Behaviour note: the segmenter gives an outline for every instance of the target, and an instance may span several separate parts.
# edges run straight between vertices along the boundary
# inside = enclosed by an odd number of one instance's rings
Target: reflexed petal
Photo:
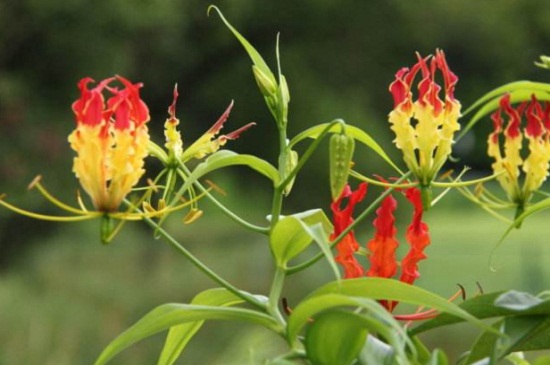
[[[339,236],[349,225],[353,223],[353,211],[356,204],[363,200],[366,195],[367,189],[367,184],[363,183],[359,185],[358,189],[352,192],[347,185],[341,196],[331,204],[331,208],[333,215],[333,220],[334,230],[330,238],[332,240]],[[336,245],[337,253],[335,260],[344,267],[344,278],[355,278],[363,275],[363,269],[356,259],[354,253],[359,249],[359,245],[352,230]],[[340,207],[344,199],[349,199],[344,209]]]
[[[375,237],[368,242],[367,247],[371,251],[370,260],[370,268],[366,276],[390,278],[393,277],[397,270],[397,262],[395,256],[395,252],[399,244],[395,237],[397,232],[395,225],[395,218],[393,214],[397,206],[397,201],[390,195],[388,195],[377,210],[377,216],[372,223],[375,228]]]
[[[241,133],[256,124],[254,123],[250,123],[226,135],[222,135],[217,138],[215,138],[222,128],[225,122],[228,118],[233,105],[233,100],[224,113],[220,117],[216,123],[204,134],[186,149],[183,151],[182,158],[184,162],[193,158],[200,159],[215,152],[229,140],[237,139]]]
[[[431,241],[427,224],[422,221],[423,209],[420,189],[414,188],[410,188],[406,190],[405,194],[407,198],[414,206],[413,219],[406,232],[406,239],[410,246],[410,250],[401,262],[401,274],[400,281],[411,284],[421,275],[418,272],[418,262],[426,257],[423,250],[429,245]]]

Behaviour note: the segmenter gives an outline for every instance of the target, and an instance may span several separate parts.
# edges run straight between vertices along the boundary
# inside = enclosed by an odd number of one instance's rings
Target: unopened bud
[[[353,137],[349,136],[344,133],[331,135],[329,145],[329,157],[330,179],[330,187],[333,200],[338,199],[341,195],[348,182],[348,179],[351,168],[355,145],[355,141]]]
[[[285,178],[292,172],[297,165],[298,163],[299,157],[297,152],[293,150],[289,150],[287,154],[286,155],[286,160],[284,163],[284,174]],[[283,192],[286,197],[289,193],[290,193],[294,183],[295,178],[292,178],[285,187]]]
[[[252,68],[256,81],[261,92],[265,97],[269,97],[275,94],[277,90],[277,85],[273,77],[270,77],[260,70],[257,66],[253,65]]]

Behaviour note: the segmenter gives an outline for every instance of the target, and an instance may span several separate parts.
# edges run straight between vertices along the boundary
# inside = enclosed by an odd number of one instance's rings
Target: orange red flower
[[[376,217],[373,222],[375,230],[373,238],[366,244],[369,251],[368,260],[370,264],[368,271],[364,269],[355,256],[360,246],[352,229],[336,246],[338,254],[335,259],[344,269],[344,278],[355,278],[363,276],[390,278],[396,277],[398,270],[399,264],[396,258],[396,251],[399,245],[394,213],[397,208],[397,200],[389,194],[383,201],[376,212]],[[401,272],[399,280],[412,285],[420,275],[418,271],[418,262],[426,257],[424,250],[430,243],[429,229],[426,223],[422,221],[423,208],[420,190],[414,187],[404,190],[404,195],[414,208],[412,221],[408,227],[405,236],[410,248],[401,262]],[[367,187],[363,182],[357,190],[352,192],[348,185],[341,196],[330,205],[333,213],[334,231],[330,238],[332,241],[353,223],[353,210],[356,204],[365,198]],[[380,301],[391,312],[397,303],[393,302]],[[349,198],[347,206],[341,210],[340,206],[344,198]]]

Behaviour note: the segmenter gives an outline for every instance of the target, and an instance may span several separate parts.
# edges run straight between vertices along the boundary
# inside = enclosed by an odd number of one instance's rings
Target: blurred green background
[[[35,175],[42,174],[44,183],[62,200],[73,202],[78,184],[71,172],[72,154],[65,138],[75,126],[70,104],[77,98],[76,81],[87,75],[98,80],[118,74],[145,85],[141,95],[151,108],[151,132],[158,143],[162,143],[162,127],[175,83],[180,87],[178,110],[185,141],[192,141],[210,127],[233,98],[236,103],[225,130],[231,130],[254,120],[258,125],[227,147],[236,151],[256,154],[272,162],[276,160],[275,127],[256,87],[247,55],[216,15],[206,16],[207,2],[196,0],[48,0],[0,0],[0,189],[10,201],[31,210],[55,214],[48,202],[25,188]],[[393,104],[387,88],[399,68],[414,64],[416,50],[424,55],[444,49],[451,69],[461,78],[455,93],[465,107],[495,86],[520,79],[548,80],[549,73],[532,66],[539,55],[550,53],[550,5],[547,0],[465,0],[443,1],[373,0],[369,1],[289,0],[270,1],[230,0],[216,2],[228,19],[251,41],[274,68],[276,35],[279,31],[282,66],[290,87],[290,136],[312,125],[340,118],[365,129],[381,143],[396,162],[400,160],[392,145],[386,117]],[[149,231],[142,224],[128,224],[110,247],[99,245],[98,221],[68,225],[30,220],[0,209],[0,364],[90,364],[110,340],[155,306],[165,303],[189,301],[195,293],[215,285],[160,241],[153,240]],[[507,227],[452,193],[426,217],[434,237],[418,285],[450,297],[459,282],[474,296],[478,281],[486,292],[514,287],[536,293],[549,288],[547,213],[539,214],[513,233],[492,257],[496,272],[490,271],[490,252]],[[245,290],[266,294],[272,269],[268,247],[261,237],[247,233],[206,203],[204,217],[191,226],[182,226],[179,216],[167,223],[171,231],[196,255]],[[205,325],[178,364],[231,364],[256,363],[285,344],[258,328],[218,322]],[[237,169],[211,176],[228,194],[222,201],[260,224],[270,208],[269,184],[248,171]],[[330,198],[325,147],[318,153],[297,180],[295,189],[286,202],[285,213],[319,207],[327,210]],[[487,174],[490,161],[483,157],[490,123],[487,119],[456,146],[455,153],[462,164],[474,167],[474,175]],[[291,304],[331,277],[329,268],[323,262],[291,279],[285,293]],[[160,335],[126,351],[112,362],[116,364],[154,364],[164,336]],[[473,337],[469,330],[455,327],[437,333],[431,341],[456,356]],[[386,175],[392,173],[379,158],[366,149],[358,148],[355,161],[358,171]],[[359,235],[364,243],[372,232],[367,222]],[[405,213],[399,223],[405,225],[408,219]]]

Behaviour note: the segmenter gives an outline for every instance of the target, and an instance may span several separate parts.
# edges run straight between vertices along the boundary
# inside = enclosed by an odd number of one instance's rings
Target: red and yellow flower
[[[510,95],[506,94],[500,99],[500,108],[492,116],[494,130],[488,137],[488,155],[494,159],[492,167],[497,179],[507,195],[510,201],[517,205],[521,211],[532,195],[542,184],[547,179],[550,163],[550,104],[547,102],[542,105],[538,102],[537,98],[533,95],[530,102],[523,102],[515,108],[511,106]],[[506,126],[502,116],[503,112],[507,117]],[[527,122],[522,126],[524,118]],[[528,143],[523,143],[526,138]]]
[[[459,78],[449,69],[443,51],[437,50],[435,56],[423,58],[418,54],[418,62],[411,68],[402,68],[396,74],[396,78],[389,88],[394,100],[394,109],[389,115],[389,121],[396,137],[394,141],[397,147],[402,151],[404,160],[408,168],[415,174],[421,185],[428,187],[451,153],[454,133],[460,129],[458,121],[461,106],[454,96],[454,88]],[[420,71],[422,78],[417,86],[418,92],[417,100],[413,100],[413,87],[416,76]],[[436,83],[435,79],[438,69],[443,79],[443,87]],[[443,99],[439,94],[443,89]]]
[[[122,200],[137,183],[144,172],[144,159],[148,154],[149,135],[146,124],[150,118],[147,106],[141,99],[139,93],[142,84],[134,84],[119,75],[116,79],[123,85],[122,89],[110,86],[114,78],[105,79],[89,90],[88,85],[94,81],[90,78],[84,78],[78,84],[81,95],[79,99],[73,103],[72,107],[76,117],[76,129],[69,136],[70,145],[77,155],[74,159],[73,170],[83,188],[90,197],[97,211],[110,212],[116,211]],[[104,91],[112,96],[105,101]]]

